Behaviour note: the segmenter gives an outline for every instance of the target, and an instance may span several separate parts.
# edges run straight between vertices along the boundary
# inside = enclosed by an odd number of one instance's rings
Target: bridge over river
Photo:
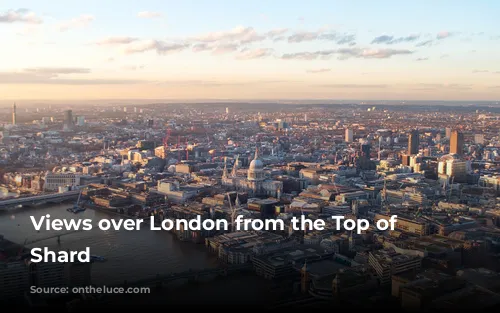
[[[74,190],[72,191],[34,196],[14,198],[15,199],[0,200],[0,210],[4,210],[15,207],[21,205],[26,205],[30,206],[39,205],[47,203],[61,203],[61,202],[73,199],[77,199],[80,192],[79,190]]]

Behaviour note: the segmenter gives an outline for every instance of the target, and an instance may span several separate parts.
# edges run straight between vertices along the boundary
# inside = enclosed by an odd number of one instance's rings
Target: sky
[[[99,0],[1,0],[0,9],[0,100],[43,99],[63,100],[98,99],[226,99],[243,100],[258,99],[421,100],[500,100],[500,1],[426,1],[391,1],[279,0],[267,1],[163,0],[121,1]]]

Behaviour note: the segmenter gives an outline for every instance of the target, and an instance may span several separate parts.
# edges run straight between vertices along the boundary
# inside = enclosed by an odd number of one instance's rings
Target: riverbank
[[[114,230],[104,231],[97,229],[75,233],[61,237],[60,243],[53,239],[37,242],[36,247],[47,247],[54,251],[61,250],[81,251],[90,246],[91,254],[103,256],[108,262],[96,263],[92,264],[92,283],[99,285],[121,284],[125,280],[134,281],[159,274],[163,275],[185,271],[190,269],[197,270],[218,267],[219,265],[215,256],[207,253],[204,246],[179,241],[174,235],[166,231],[151,231],[146,227],[138,231]],[[112,212],[97,210],[87,210],[76,215],[65,210],[73,205],[67,204],[60,204],[33,208],[23,208],[0,212],[0,232],[6,239],[21,244],[27,240],[49,237],[58,233],[57,231],[41,229],[38,233],[34,228],[30,218],[32,216],[37,220],[42,216],[50,214],[51,218],[68,219],[90,219],[95,221],[112,216],[120,216]]]

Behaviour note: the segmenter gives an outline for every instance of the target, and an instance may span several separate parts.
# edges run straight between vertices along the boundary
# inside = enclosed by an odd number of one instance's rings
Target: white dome
[[[254,159],[251,162],[249,166],[247,177],[248,180],[253,181],[260,181],[264,179],[264,166],[263,162],[259,159],[258,154],[258,147],[256,150]]]
[[[252,160],[249,166],[249,170],[262,170],[264,167],[264,165],[262,161],[258,159],[253,159],[255,160]]]

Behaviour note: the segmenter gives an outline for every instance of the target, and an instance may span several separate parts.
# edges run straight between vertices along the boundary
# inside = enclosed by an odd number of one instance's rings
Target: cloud
[[[332,70],[328,68],[322,68],[320,69],[313,69],[305,71],[308,73],[314,73],[312,74],[319,73],[329,72]]]
[[[328,57],[336,53],[336,50],[320,50],[322,51],[308,52],[302,52],[283,54],[280,59],[291,59],[308,60],[312,60],[316,59],[320,57]]]
[[[412,54],[413,52],[409,50],[403,49],[341,49],[340,52],[343,56],[347,57],[366,58],[375,58],[380,59],[389,58],[395,55],[401,55]]]
[[[320,32],[298,32],[288,37],[288,42],[291,43],[299,43],[305,41],[310,41],[317,40],[320,34]]]
[[[142,18],[158,18],[162,16],[163,15],[159,12],[146,11],[142,11],[137,14],[137,17]]]
[[[192,51],[195,52],[212,51],[213,54],[222,54],[237,51],[244,52],[244,50],[240,50],[250,44],[267,40],[277,41],[283,38],[283,34],[289,31],[285,28],[280,28],[261,33],[258,33],[253,27],[248,27],[238,26],[228,31],[212,32],[189,38],[185,41],[192,43]],[[259,53],[263,53],[268,49],[261,49]],[[239,57],[244,58],[242,53]]]
[[[222,45],[217,45],[212,51],[212,53],[216,55],[225,54],[237,51],[239,49],[239,45],[237,44],[220,44]]]
[[[58,29],[63,32],[71,29],[85,27],[95,20],[95,17],[91,15],[82,15],[80,16],[72,19],[61,23],[58,25]]]
[[[124,51],[125,54],[130,54],[141,53],[149,51],[156,51],[157,54],[161,55],[165,55],[174,52],[179,52],[189,47],[189,44],[179,43],[168,43],[163,41],[157,40],[149,40],[147,41],[143,41],[136,45],[126,47]]]
[[[436,35],[436,39],[441,40],[452,36],[456,34],[451,32],[446,31],[442,31],[440,32]]]
[[[285,28],[279,28],[281,29],[276,29],[269,31],[265,33],[265,36],[270,39],[274,39],[283,35],[289,31],[289,29]]]
[[[477,70],[473,70],[472,73],[488,73],[491,71],[487,70],[481,70],[475,69]]]
[[[237,59],[242,60],[258,59],[267,57],[271,55],[273,53],[273,49],[269,49],[261,48],[260,49],[246,50],[241,51],[236,57]]]
[[[372,58],[381,59],[389,58],[395,55],[402,55],[411,54],[414,52],[409,50],[403,49],[372,49],[350,48],[345,48],[343,49],[339,49],[337,53],[340,54],[340,58],[344,59],[353,57],[354,58],[364,58],[368,59]]]
[[[341,34],[334,32],[328,32],[324,30],[320,30],[316,31],[306,31],[296,32],[288,37],[288,43],[298,43],[318,40],[331,41],[335,42],[338,44],[348,44],[354,42],[357,37],[353,34]]]
[[[281,83],[296,83],[300,81],[284,80],[268,80],[246,81],[228,81],[206,80],[171,80],[169,81],[158,81],[154,82],[158,85],[177,86],[196,86],[211,87],[234,86],[262,86],[262,85],[266,86],[270,84]]]
[[[427,83],[418,84],[421,88],[429,90],[445,89],[449,89],[459,91],[464,90],[468,90],[472,89],[473,85],[471,84],[439,84]]]
[[[421,58],[417,58],[416,61],[425,61],[430,59],[426,57],[425,57]]]
[[[433,40],[427,40],[416,44],[415,46],[417,47],[432,46],[434,42]]]
[[[402,49],[373,49],[351,48],[340,48],[342,49],[330,50],[323,50],[312,52],[301,52],[295,53],[285,54],[280,57],[283,59],[289,59],[312,60],[320,58],[326,59],[333,55],[337,55],[339,59],[343,60],[351,58],[378,59],[382,59],[389,58],[395,55],[399,55],[412,54],[413,51]]]
[[[138,40],[138,38],[132,37],[109,37],[95,43],[98,45],[117,45],[128,44],[134,42]]]
[[[51,75],[68,74],[85,73],[89,73],[92,71],[91,70],[87,68],[69,67],[38,67],[36,68],[28,68],[24,69],[24,72],[26,72],[38,74],[47,74]]]
[[[247,27],[239,26],[227,31],[217,32],[213,32],[202,35],[192,38],[192,41],[197,42],[207,43],[226,42],[224,43],[231,42],[248,43],[265,40],[266,36],[257,33],[252,27]]]
[[[338,89],[353,88],[373,88],[377,89],[378,88],[387,88],[388,86],[389,85],[381,84],[323,84],[319,85],[312,85],[317,87],[332,88]]]
[[[141,65],[137,66],[126,66],[122,67],[123,69],[128,70],[134,71],[137,70],[144,69],[145,67],[145,65]]]
[[[390,42],[394,38],[393,36],[383,35],[381,36],[379,36],[373,39],[371,43],[383,43]]]
[[[396,38],[393,36],[384,35],[380,36],[374,38],[371,43],[374,44],[396,44],[406,42],[411,42],[415,41],[421,37],[417,34],[413,34],[405,37],[400,37]]]
[[[449,58],[451,56],[448,54],[443,54],[440,56],[440,60],[441,59]]]
[[[195,52],[199,52],[213,50],[213,46],[206,43],[200,43],[192,46],[192,51]]]
[[[143,83],[147,81],[127,79],[85,79],[61,77],[62,74],[85,73],[90,73],[90,69],[76,68],[30,68],[22,71],[14,72],[0,72],[0,84],[42,84],[65,85],[98,85],[121,84],[132,84]]]
[[[284,36],[276,36],[278,37],[274,37],[272,40],[275,42],[282,41],[286,39],[286,37]]]
[[[34,13],[26,9],[19,9],[15,10],[9,10],[0,14],[0,23],[22,23],[35,24],[39,24],[43,22],[41,18],[39,17]]]

